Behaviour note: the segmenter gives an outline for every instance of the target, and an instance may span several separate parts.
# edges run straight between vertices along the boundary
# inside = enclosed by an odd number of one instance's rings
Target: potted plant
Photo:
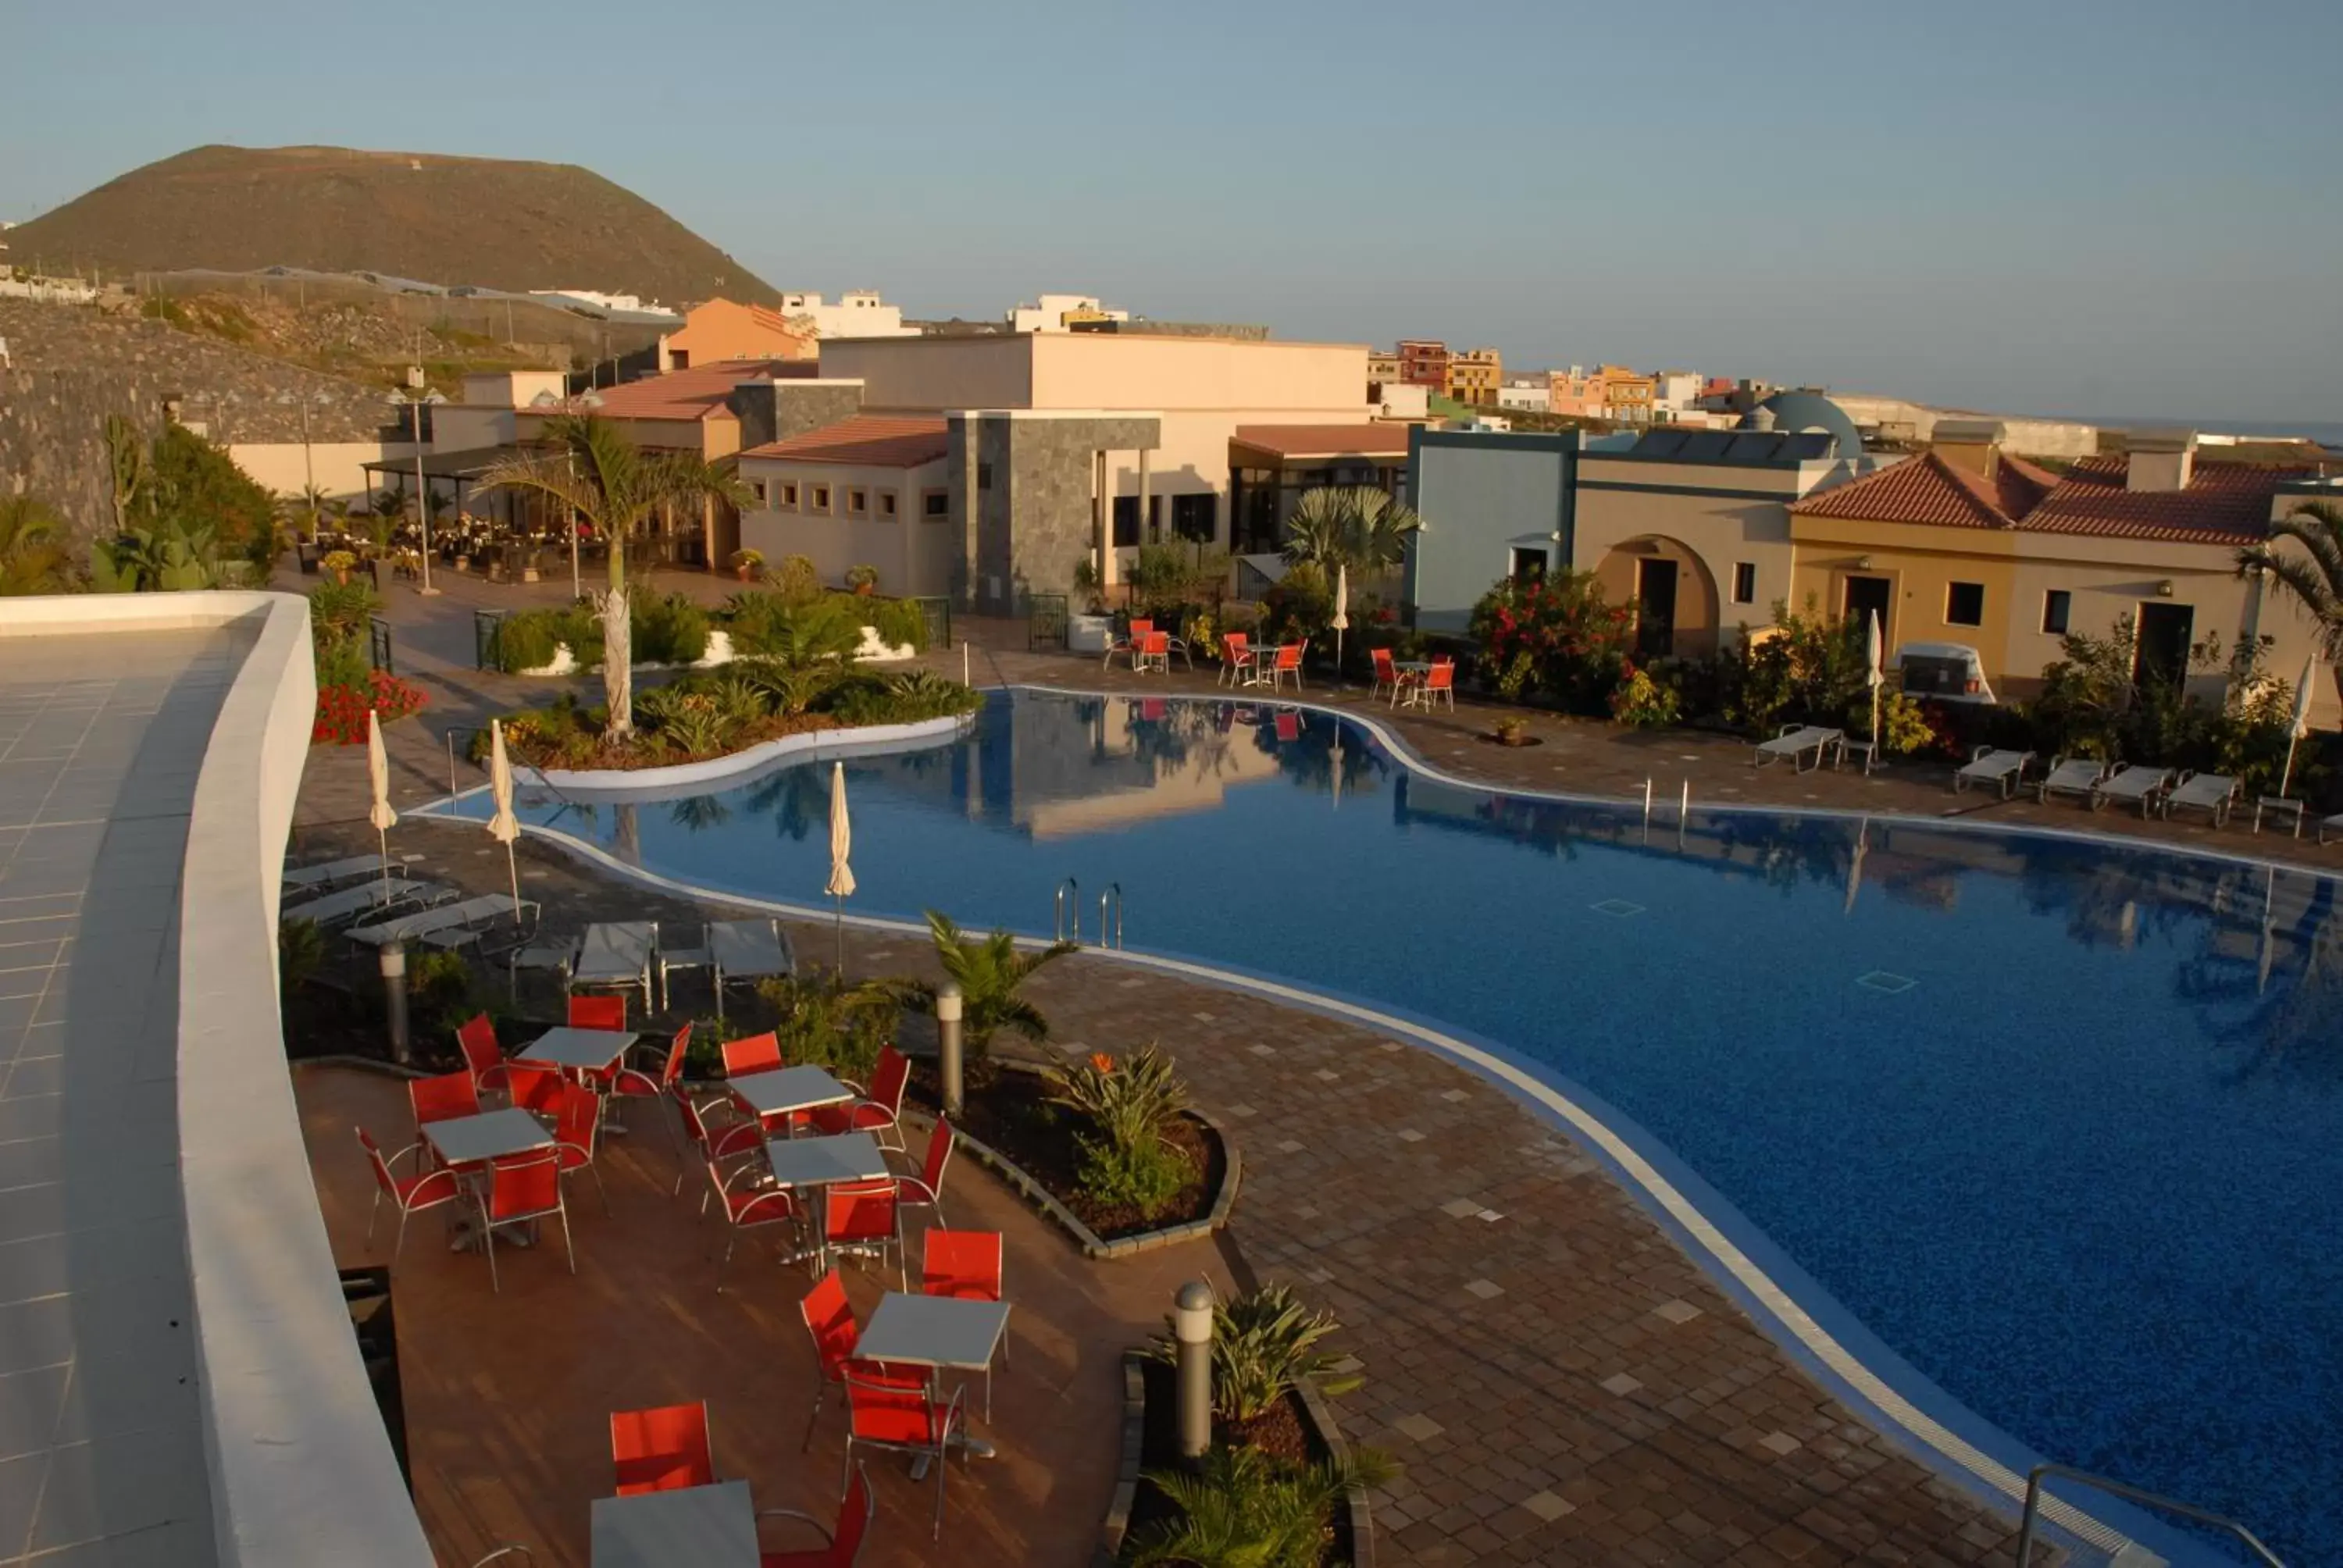
[[[850,567],[845,574],[844,580],[849,590],[860,596],[869,596],[874,594],[880,579],[879,569],[874,566],[863,564]]]
[[[753,582],[764,566],[764,559],[761,553],[752,548],[744,548],[735,551],[731,558],[731,564],[739,580],[746,582]]]
[[[357,565],[357,556],[347,549],[336,549],[327,553],[319,563],[322,568],[338,584],[346,586]]]
[[[1495,719],[1493,728],[1495,739],[1501,744],[1512,747],[1521,747],[1530,743],[1525,719],[1513,714]]]

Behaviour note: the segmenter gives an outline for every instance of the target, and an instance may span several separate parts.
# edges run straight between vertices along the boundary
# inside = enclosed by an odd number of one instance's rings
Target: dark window
[[[689,350],[672,349],[670,353],[670,370],[681,370],[689,368],[690,362]]]
[[[830,508],[830,495],[829,487],[825,486],[811,486],[809,489],[810,499],[809,508],[813,512],[827,514]]]
[[[1150,543],[1160,542],[1161,538],[1162,497],[1158,493],[1148,498],[1146,533]]]
[[[992,466],[988,463],[979,463],[977,474],[977,485],[980,489],[989,491],[992,487]]]
[[[1756,569],[1754,563],[1741,562],[1735,565],[1733,581],[1732,602],[1738,604],[1755,603],[1756,590]]]
[[[1974,627],[1981,626],[1984,613],[1985,591],[1982,584],[1955,582],[1948,585],[1946,599],[1946,620],[1948,625]]]
[[[879,509],[881,516],[891,518],[897,515],[898,508],[898,498],[893,491],[880,491],[879,495]]]
[[[1548,553],[1541,548],[1514,548],[1512,552],[1511,578],[1518,584],[1526,585],[1544,581],[1548,566]]]
[[[780,506],[792,508],[798,506],[799,487],[795,482],[785,482],[780,487]]]
[[[1137,496],[1117,496],[1112,500],[1113,544],[1118,547],[1135,547],[1141,544],[1140,511]]]
[[[950,512],[949,491],[928,491],[923,498],[923,511],[926,518],[932,519],[948,518]]]
[[[2042,629],[2046,634],[2064,637],[2068,632],[2072,594],[2066,590],[2047,590],[2045,596]]]
[[[1217,497],[1212,492],[1176,495],[1172,498],[1172,527],[1176,538],[1192,542],[1212,543],[1217,536]]]
[[[867,511],[867,492],[860,488],[850,488],[847,494],[848,498],[847,505],[850,515],[861,515]]]

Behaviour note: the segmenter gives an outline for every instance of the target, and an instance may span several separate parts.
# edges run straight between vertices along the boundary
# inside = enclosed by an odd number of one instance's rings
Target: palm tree
[[[2343,506],[2323,501],[2308,501],[2268,525],[2270,539],[2239,548],[2236,557],[2239,576],[2266,570],[2301,604],[2317,624],[2320,656],[2332,665],[2343,657]],[[2287,539],[2301,547],[2298,552],[2278,548]]]
[[[1393,1479],[1396,1468],[1382,1455],[1363,1452],[1346,1464],[1329,1461],[1307,1466],[1292,1465],[1254,1449],[1216,1446],[1207,1453],[1201,1473],[1151,1471],[1147,1476],[1180,1511],[1177,1518],[1156,1525],[1134,1540],[1130,1563],[1140,1565],[1186,1564],[1192,1568],[1312,1568],[1322,1560],[1333,1510],[1350,1492],[1383,1484]]]
[[[1337,567],[1347,566],[1353,573],[1370,575],[1389,571],[1403,563],[1406,536],[1422,528],[1422,518],[1410,508],[1373,487],[1321,487],[1303,493],[1289,522],[1283,555],[1289,562],[1315,561],[1332,575]]]
[[[559,512],[581,518],[608,543],[608,588],[595,602],[604,624],[604,678],[610,738],[623,741],[633,733],[630,669],[629,595],[625,572],[624,542],[654,517],[673,508],[714,498],[745,506],[746,491],[737,479],[703,460],[679,454],[648,456],[615,424],[597,415],[560,414],[546,418],[541,439],[548,449],[497,465],[483,477],[483,487],[516,489],[544,498]]]
[[[0,496],[0,595],[25,595],[60,592],[65,588],[69,556],[64,541],[64,524],[45,503],[29,495]]]
[[[1037,1042],[1047,1040],[1051,1025],[1038,1009],[1018,993],[1024,980],[1047,962],[1079,950],[1078,944],[1061,940],[1035,953],[1021,952],[1011,931],[999,929],[984,938],[967,938],[952,920],[933,910],[925,912],[941,968],[962,992],[963,1040],[970,1059],[980,1060],[987,1054],[992,1035],[1005,1028]],[[898,991],[905,1006],[933,1014],[936,988],[924,981],[904,981]]]

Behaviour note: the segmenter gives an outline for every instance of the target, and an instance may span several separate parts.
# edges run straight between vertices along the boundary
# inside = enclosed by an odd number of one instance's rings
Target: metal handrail
[[[1113,882],[1101,895],[1098,924],[1099,944],[1102,947],[1119,949],[1122,947],[1122,895],[1119,882]],[[1110,900],[1112,907],[1112,926],[1109,926],[1109,912]]]
[[[1067,927],[1068,910],[1071,910],[1072,930],[1071,939],[1077,946],[1081,944],[1079,884],[1076,879],[1069,877],[1056,889],[1055,902],[1054,937],[1057,941],[1068,940]]]
[[[2092,1473],[2063,1465],[2045,1463],[2029,1470],[2025,1506],[2016,1549],[2016,1568],[2028,1568],[2045,1476],[2053,1476],[2077,1482],[2127,1501],[2167,1512],[2228,1533],[2270,1568],[2285,1568],[2285,1563],[2238,1521]]]

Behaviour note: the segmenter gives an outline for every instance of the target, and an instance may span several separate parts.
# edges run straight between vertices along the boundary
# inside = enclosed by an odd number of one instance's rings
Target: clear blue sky
[[[0,217],[27,217],[126,169],[201,143],[320,143],[578,162],[639,191],[783,287],[877,286],[917,315],[990,315],[1044,288],[1088,292],[1155,317],[1264,321],[1283,337],[1495,343],[1519,367],[1609,359],[1859,388],[1995,408],[2137,417],[2343,420],[2342,4],[1752,5],[1353,4],[781,5],[186,5],[0,6]]]

